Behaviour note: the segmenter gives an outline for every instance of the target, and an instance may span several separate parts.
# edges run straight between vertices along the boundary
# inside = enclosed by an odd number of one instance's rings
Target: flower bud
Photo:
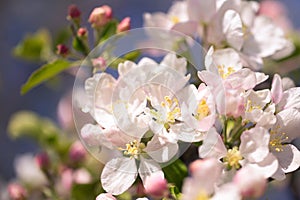
[[[166,179],[165,179],[159,174],[152,174],[151,176],[147,178],[144,185],[146,194],[150,195],[151,196],[156,198],[160,198],[165,197],[168,193],[168,187]]]
[[[78,37],[87,37],[88,31],[86,28],[82,28],[82,27],[78,29],[77,34]]]
[[[126,31],[130,29],[131,25],[131,18],[129,17],[124,18],[120,23],[119,23],[117,27],[117,31],[118,33]]]
[[[86,184],[91,183],[92,179],[92,177],[90,173],[84,168],[80,168],[73,172],[73,181],[78,184]]]
[[[68,9],[68,17],[66,18],[71,19],[77,19],[81,16],[81,12],[76,5],[72,4],[74,5],[70,5]]]
[[[11,183],[10,185],[9,183],[7,190],[8,188],[8,193],[10,198],[13,200],[25,200],[27,196],[27,192],[26,192],[25,188],[24,188],[20,185],[15,183]]]
[[[103,6],[95,8],[90,15],[88,20],[92,25],[95,28],[101,27],[105,25],[111,20],[112,16],[112,11],[111,7],[107,6],[108,5],[103,5]]]
[[[238,171],[237,172],[233,179],[234,184],[237,186],[240,191],[241,195],[244,197],[249,197],[256,198],[260,197],[264,193],[266,186],[266,179],[256,170],[252,168],[248,167],[244,167]]]
[[[47,169],[49,167],[50,163],[49,157],[47,153],[46,152],[42,152],[44,153],[41,153],[35,156],[35,160],[38,166],[42,169]]]
[[[68,55],[69,54],[69,50],[68,47],[63,44],[58,44],[57,47],[57,51],[55,52],[59,55],[60,55],[64,57]]]
[[[208,158],[206,159],[200,160],[200,159],[195,161],[190,164],[189,169],[192,176],[195,177],[203,178],[207,177],[207,174],[210,174],[210,179],[213,180],[217,180],[220,175],[222,171],[222,166],[218,161],[217,159],[212,158]]]
[[[95,59],[92,59],[92,64],[94,68],[99,69],[102,71],[104,71],[106,68],[106,62],[104,58],[103,57],[99,57]]]
[[[84,160],[86,155],[86,151],[84,147],[81,143],[82,142],[77,141],[73,143],[70,148],[69,153],[70,160],[71,160],[75,162],[80,162]]]

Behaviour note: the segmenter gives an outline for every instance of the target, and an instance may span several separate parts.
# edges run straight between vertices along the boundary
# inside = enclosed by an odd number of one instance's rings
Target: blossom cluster
[[[181,32],[195,38],[199,37],[207,53],[205,57],[205,70],[196,72],[201,84],[191,84],[187,60],[172,53],[167,54],[160,63],[146,57],[142,58],[138,63],[127,61],[120,63],[117,68],[118,72],[117,78],[105,72],[95,74],[84,83],[87,96],[83,111],[89,113],[96,122],[84,125],[80,133],[83,140],[88,146],[97,146],[104,155],[108,155],[101,177],[102,186],[108,194],[102,194],[98,197],[115,199],[112,195],[120,195],[131,187],[139,177],[149,195],[162,198],[170,195],[165,186],[158,192],[150,186],[160,182],[166,183],[161,167],[171,163],[183,153],[180,146],[183,142],[198,146],[198,160],[190,164],[190,176],[185,179],[182,188],[182,199],[241,199],[247,197],[258,197],[262,195],[268,179],[284,180],[285,174],[296,170],[300,164],[300,152],[291,142],[299,135],[297,131],[300,123],[299,103],[300,99],[300,88],[294,87],[292,81],[274,74],[271,89],[257,89],[270,77],[262,72],[255,72],[262,68],[264,58],[272,56],[283,57],[292,52],[293,46],[282,29],[266,17],[258,14],[259,6],[257,2],[235,0],[223,1],[186,0],[175,2],[168,13],[144,14],[145,27],[156,27]]]

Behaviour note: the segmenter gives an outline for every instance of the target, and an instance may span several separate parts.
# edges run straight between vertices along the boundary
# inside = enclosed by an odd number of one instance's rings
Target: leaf
[[[164,168],[163,169],[165,176],[169,183],[173,183],[178,189],[181,189],[182,188],[183,180],[188,175],[188,171],[186,165],[179,159],[176,160],[176,161],[169,165]]]
[[[89,183],[91,184],[75,184],[72,186],[71,197],[72,195],[72,200],[76,200],[91,199],[95,199],[97,195],[96,193],[95,195],[95,188],[97,184],[93,183]]]
[[[106,40],[110,37],[114,35],[115,33],[116,35],[117,25],[117,21],[113,20],[109,22],[108,22],[103,28],[99,36],[100,40],[99,43]]]
[[[89,53],[87,48],[83,40],[80,38],[76,36],[73,40],[73,43],[72,44],[74,49],[84,54],[84,55],[88,55],[88,53]]]
[[[51,57],[51,37],[49,33],[46,29],[40,29],[35,33],[26,35],[22,41],[13,49],[13,52],[14,56],[27,60],[32,61],[45,61]]]
[[[21,91],[22,96],[34,87],[51,78],[65,70],[71,66],[71,65],[68,61],[64,60],[56,60],[56,61],[44,65],[32,73],[27,82],[22,86]]]

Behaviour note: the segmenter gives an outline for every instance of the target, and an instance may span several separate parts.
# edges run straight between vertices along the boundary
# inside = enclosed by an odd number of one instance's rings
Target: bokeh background
[[[72,88],[73,78],[70,74],[63,74],[60,81],[64,84],[60,86],[52,85],[43,85],[34,89],[24,96],[20,96],[20,87],[26,80],[32,71],[38,68],[40,64],[23,61],[13,57],[12,52],[13,47],[28,33],[32,33],[43,27],[48,29],[54,35],[69,24],[66,19],[67,9],[70,4],[75,4],[81,9],[83,16],[83,21],[87,21],[89,14],[93,8],[105,4],[107,4],[112,7],[115,17],[121,19],[127,16],[131,17],[132,21],[132,28],[142,27],[143,21],[142,16],[144,12],[150,12],[161,11],[166,12],[174,0],[86,0],[50,0],[1,0],[0,3],[0,101],[0,183],[6,183],[13,179],[14,175],[13,161],[16,156],[28,152],[36,152],[38,149],[37,145],[31,140],[25,138],[16,140],[10,139],[7,133],[7,124],[12,114],[17,111],[24,110],[31,110],[38,113],[42,116],[49,117],[58,123],[57,114],[57,106],[61,97]],[[294,29],[300,29],[300,18],[299,16],[300,0],[281,0],[287,9],[287,14],[291,21]],[[280,187],[275,191],[270,191],[264,199],[294,199],[290,192],[290,188]]]

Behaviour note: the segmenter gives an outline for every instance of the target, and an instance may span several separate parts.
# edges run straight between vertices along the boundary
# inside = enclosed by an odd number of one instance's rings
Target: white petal
[[[141,156],[140,161],[139,170],[138,168],[139,175],[144,184],[146,183],[146,179],[150,176],[154,174],[156,174],[164,178],[164,174],[161,169],[161,168],[158,163],[151,159],[146,159],[142,157]]]
[[[190,12],[188,12],[190,19],[198,22],[203,23],[209,22],[216,11],[216,4],[215,0],[210,1],[202,0],[189,0],[187,1],[188,11]]]
[[[118,195],[121,194],[127,190],[135,181],[137,177],[137,169],[135,161],[135,159],[131,158],[127,158],[121,157],[123,158],[117,158],[113,159],[107,163],[106,164],[102,172],[101,177],[101,182],[104,190],[114,195]]]
[[[219,159],[225,156],[227,152],[227,150],[220,135],[216,132],[215,128],[213,128],[208,131],[207,136],[203,141],[203,143],[199,148],[199,157],[202,158],[213,157]]]
[[[266,157],[269,153],[269,146],[268,148],[270,136],[267,130],[261,127],[256,127],[242,133],[241,138],[241,143],[239,149],[242,155],[251,162],[259,162],[265,159]]]
[[[230,45],[236,49],[239,50],[241,49],[243,42],[243,38],[242,23],[241,19],[239,15],[236,11],[232,10],[229,10],[225,12],[223,20],[223,32],[229,45]]]
[[[300,109],[300,87],[293,87],[295,88],[291,88],[285,91],[284,92],[281,100],[278,104],[277,106],[278,110],[288,109],[289,108],[293,108]]]
[[[287,109],[280,112],[276,115],[279,127],[280,128],[276,131],[279,133],[285,133],[288,138],[283,142],[289,142],[300,136],[300,131],[299,133],[300,127],[300,111],[295,109]]]
[[[281,78],[278,74],[275,74],[272,81],[271,91],[272,99],[275,104],[279,103],[282,97],[283,93],[283,87],[282,83]]]
[[[299,168],[300,164],[300,154],[299,150],[293,145],[289,144],[283,146],[283,151],[277,152],[278,151],[271,152],[277,157],[280,167],[282,168],[283,172],[287,173],[292,172]]]
[[[272,176],[277,170],[279,165],[277,160],[270,152],[267,157],[262,161],[258,163],[248,163],[245,165],[249,165],[261,173],[264,177],[264,178],[268,178]]]
[[[198,24],[196,22],[192,21],[186,21],[188,22],[183,22],[177,23],[173,26],[171,30],[177,31],[189,36],[194,37],[197,31],[197,26]]]
[[[130,61],[125,61],[124,63],[120,63],[118,66],[118,70],[119,76],[123,76],[128,72],[133,69],[137,67],[137,66],[134,62]]]
[[[180,74],[185,75],[187,71],[187,62],[185,58],[177,58],[176,54],[172,53],[170,53],[166,55],[161,62],[160,65],[162,65],[173,68],[179,72]]]

